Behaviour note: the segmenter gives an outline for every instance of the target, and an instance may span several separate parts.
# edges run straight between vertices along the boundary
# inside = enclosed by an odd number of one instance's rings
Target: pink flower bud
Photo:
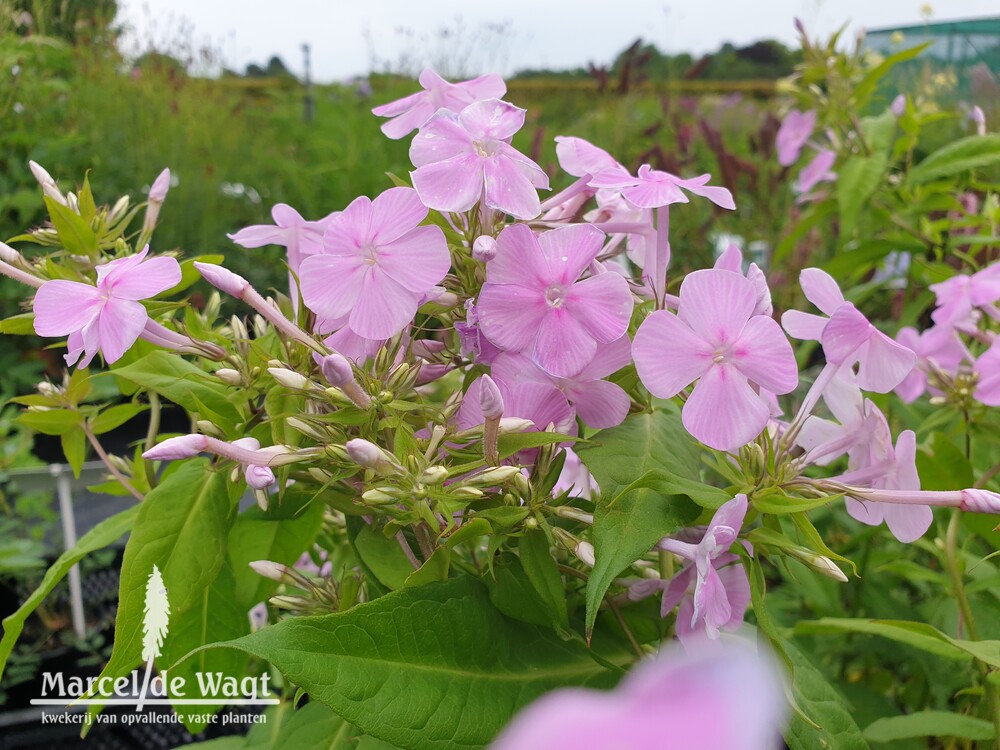
[[[4,243],[0,242],[0,261],[12,264],[15,264],[20,262],[22,258],[19,252]]]
[[[906,96],[903,94],[898,94],[890,105],[890,109],[894,116],[900,117],[906,112]]]
[[[51,185],[55,185],[55,181],[47,171],[47,170],[37,163],[33,161],[29,161],[29,168],[40,186]]]
[[[499,389],[495,383],[488,375],[483,375],[482,379],[480,395],[480,404],[484,419],[489,420],[497,420],[503,415],[504,407],[504,403],[503,398]]]
[[[962,491],[961,509],[972,512],[996,514],[1000,513],[1000,494],[982,489],[967,489]]]
[[[284,582],[286,578],[286,574],[288,570],[287,566],[267,560],[252,561],[248,564],[256,573],[264,577],[280,582]]]
[[[199,434],[190,434],[167,439],[143,453],[143,457],[150,460],[173,460],[190,458],[205,450],[207,446],[207,437]]]
[[[272,470],[269,467],[250,464],[245,467],[244,473],[245,479],[249,487],[258,490],[262,490],[266,489],[275,483],[275,478]]]
[[[357,438],[349,441],[345,445],[348,455],[354,462],[363,467],[368,468],[377,468],[381,463],[385,461],[385,457],[381,449],[376,445],[364,439]]]
[[[320,364],[321,370],[325,378],[332,386],[341,387],[350,383],[354,382],[355,378],[352,366],[345,357],[338,353],[333,353],[321,359]]]
[[[42,185],[43,194],[45,195],[54,201],[64,206],[68,207],[68,201],[58,189],[54,183],[47,183]]]
[[[162,203],[167,195],[170,185],[171,174],[169,169],[165,168],[158,176],[153,183],[150,189],[148,197],[150,202]]]
[[[194,262],[194,266],[201,274],[204,279],[220,290],[240,300],[250,286],[249,281],[219,265],[198,262]]]
[[[483,263],[487,263],[495,258],[497,253],[497,244],[495,239],[488,235],[481,235],[473,242],[472,255],[474,259]]]

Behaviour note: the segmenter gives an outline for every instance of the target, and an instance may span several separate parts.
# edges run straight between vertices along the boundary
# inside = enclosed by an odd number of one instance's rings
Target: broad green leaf
[[[996,731],[994,725],[986,720],[945,711],[931,710],[906,715],[882,718],[871,723],[864,731],[864,737],[871,742],[882,743],[905,739],[928,737],[947,737],[983,741],[996,739]]]
[[[34,335],[34,313],[25,313],[12,316],[0,321],[0,333],[12,335]]]
[[[47,435],[63,435],[82,423],[83,418],[80,412],[66,409],[52,409],[47,411],[30,411],[20,414],[15,420],[20,424]]]
[[[970,170],[988,167],[1000,162],[1000,133],[999,134],[974,135],[951,142],[929,155],[910,170],[907,180],[909,184],[918,184],[955,175]]]
[[[448,576],[451,558],[451,550],[445,547],[438,547],[418,569],[411,572],[404,581],[404,588],[411,588],[447,580]]]
[[[786,640],[783,644],[783,649],[793,667],[792,692],[798,707],[816,726],[812,725],[796,714],[792,716],[784,735],[785,740],[791,750],[868,750],[869,746],[852,715],[852,710],[840,693],[795,645]]]
[[[876,635],[909,645],[935,655],[954,660],[967,660],[974,657],[994,667],[1000,667],[1000,641],[994,640],[971,641],[951,638],[927,623],[893,620],[874,620],[839,618],[822,618],[814,621],[801,622],[796,625],[796,633],[855,632]]]
[[[81,537],[73,548],[64,552],[46,572],[40,584],[17,610],[2,620],[3,636],[0,642],[0,678],[8,659],[27,619],[57,585],[68,573],[70,569],[87,555],[110,545],[130,530],[139,512],[139,506],[134,506],[102,521]]]
[[[226,557],[226,543],[235,514],[238,497],[234,497],[227,485],[226,472],[212,470],[207,459],[198,458],[185,461],[144,498],[124,552],[113,652],[101,675],[116,677],[127,674],[141,662],[143,613],[146,582],[154,564],[161,570],[172,613],[183,613],[195,607],[218,575]]]
[[[125,403],[116,405],[102,411],[91,420],[91,428],[96,435],[104,434],[120,426],[149,408],[147,405],[136,403]]]
[[[68,207],[64,206],[47,196],[43,196],[46,205],[53,225],[64,248],[74,254],[94,256],[99,252],[97,237],[86,221]]]
[[[586,599],[586,629],[591,632],[600,603],[615,577],[648,551],[662,537],[693,521],[700,513],[700,508],[686,495],[659,491],[648,485],[623,494],[623,490],[645,474],[663,469],[680,477],[696,480],[699,457],[676,412],[663,405],[652,413],[631,416],[620,426],[598,433],[591,444],[578,449],[578,454],[598,483],[602,493],[596,503],[593,535],[596,563],[587,584]]]
[[[547,606],[555,623],[564,628],[568,628],[568,619],[565,586],[552,556],[548,537],[542,529],[536,529],[526,533],[521,537],[518,548],[521,564],[529,580]]]
[[[932,434],[928,444],[919,448],[916,459],[916,463],[920,478],[920,488],[927,490],[953,490],[957,488],[972,487],[974,482],[973,468],[963,453],[944,432],[937,431]]]
[[[776,515],[799,513],[814,509],[828,504],[841,496],[829,496],[818,498],[805,498],[793,497],[772,491],[751,495],[751,504],[758,512]]]
[[[239,409],[229,400],[230,390],[223,383],[213,380],[201,370],[179,356],[163,351],[155,351],[130,364],[113,370],[113,375],[153,391],[192,412],[197,412],[202,404],[230,422],[229,427],[242,420]]]
[[[77,425],[60,436],[63,453],[76,478],[79,478],[82,467],[86,456],[87,444],[87,439],[82,426]]]
[[[224,645],[270,661],[290,681],[366,733],[399,746],[419,750],[434,748],[479,748],[489,743],[519,709],[553,688],[572,685],[606,688],[613,686],[621,674],[599,665],[581,643],[561,640],[553,631],[504,618],[491,604],[484,586],[477,579],[462,577],[445,582],[394,592],[340,614],[290,618]],[[615,656],[616,663],[628,663],[632,657],[624,653]]]
[[[233,572],[236,600],[245,611],[270,597],[277,586],[277,582],[259,575],[249,567],[249,562],[267,560],[292,566],[314,541],[321,528],[324,505],[319,502],[308,503],[303,509],[301,499],[289,488],[280,507],[265,511],[255,506],[240,514],[233,525],[228,542],[228,556]],[[300,512],[296,514],[288,511],[288,507]]]
[[[168,668],[171,677],[180,676],[186,679],[186,698],[200,699],[217,697],[212,694],[202,694],[196,673],[219,673],[240,678],[247,673],[248,661],[246,654],[228,649],[203,650],[177,664],[186,654],[201,646],[244,636],[250,632],[248,612],[236,599],[233,575],[228,564],[224,564],[214,581],[200,593],[191,606],[184,610],[171,612],[169,633],[165,639],[158,663],[161,672]],[[208,725],[203,715],[216,712],[224,707],[224,701],[214,705],[176,706],[175,710],[189,731],[196,734]]]
[[[501,458],[506,458],[522,450],[554,444],[576,442],[579,438],[552,432],[524,432],[518,433],[500,434],[498,441],[498,450]]]
[[[376,578],[385,586],[394,590],[403,588],[407,579],[414,571],[414,567],[396,539],[388,539],[381,533],[374,530],[366,524],[357,534],[354,540],[354,545],[360,558]]]
[[[490,598],[496,608],[506,616],[525,622],[551,628],[553,621],[552,612],[533,585],[524,571],[520,558],[510,552],[503,552],[493,561],[491,575],[484,576],[484,581],[488,588]]]
[[[862,207],[882,181],[888,165],[885,155],[877,154],[870,156],[855,156],[848,159],[839,170],[836,186],[837,200],[840,213],[841,236],[846,238],[851,236],[858,216]]]

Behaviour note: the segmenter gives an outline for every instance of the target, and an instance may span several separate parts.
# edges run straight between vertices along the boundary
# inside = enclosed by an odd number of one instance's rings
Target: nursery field
[[[958,79],[923,66],[923,48],[901,45],[886,55],[803,32],[795,75],[778,81],[648,81],[629,70],[605,81],[488,75],[451,84],[432,72],[305,88],[292,78],[195,77],[164,55],[126,62],[109,44],[71,44],[35,34],[0,36],[0,618],[0,734],[31,748],[42,698],[94,747],[143,746],[135,715],[172,726],[167,743],[212,748],[654,748],[837,750],[998,747],[1000,736],[1000,144],[998,99],[960,100]],[[47,464],[67,465],[94,525],[57,560],[66,517],[24,478],[48,473]],[[86,587],[85,637],[74,636],[66,579],[77,562]]]

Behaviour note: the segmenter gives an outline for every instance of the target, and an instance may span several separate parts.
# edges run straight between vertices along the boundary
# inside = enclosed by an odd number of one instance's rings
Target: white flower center
[[[563,305],[565,298],[565,288],[560,285],[554,285],[546,289],[545,296],[547,304],[553,308],[559,308]]]

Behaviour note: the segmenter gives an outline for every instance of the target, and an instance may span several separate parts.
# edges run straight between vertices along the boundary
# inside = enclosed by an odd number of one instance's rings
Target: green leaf
[[[437,547],[419,569],[411,572],[404,581],[404,588],[411,588],[435,582],[445,581],[448,577],[451,555],[450,549],[443,547]]]
[[[97,237],[86,221],[70,209],[47,196],[42,196],[49,212],[50,218],[62,245],[68,251],[74,254],[94,256],[99,252]]]
[[[492,576],[485,576],[484,581],[488,588],[491,601],[500,612],[509,617],[525,622],[551,628],[553,621],[551,610],[528,578],[518,557],[510,552],[503,552],[493,561]]]
[[[888,165],[887,158],[882,154],[864,157],[855,156],[848,159],[839,170],[836,186],[837,198],[840,215],[841,237],[848,238],[852,233],[861,208],[881,183]]]
[[[130,530],[139,512],[139,506],[134,506],[102,521],[81,537],[73,548],[64,552],[46,572],[40,584],[17,610],[2,620],[3,636],[0,642],[0,676],[27,619],[57,585],[68,573],[70,569],[87,555],[111,544]]]
[[[875,91],[880,80],[894,67],[898,64],[915,58],[931,44],[928,42],[923,44],[897,52],[887,57],[865,75],[855,88],[853,93],[859,109],[863,109],[868,99]]]
[[[919,447],[916,459],[921,488],[927,490],[952,490],[959,488],[972,487],[974,483],[973,468],[964,454],[945,433],[940,431],[932,433],[929,445]]]
[[[290,618],[224,645],[270,661],[291,682],[371,736],[414,750],[437,748],[479,748],[489,743],[519,709],[553,688],[570,685],[609,688],[621,675],[598,664],[579,642],[561,640],[552,631],[505,618],[491,605],[484,586],[477,579],[462,577],[445,582],[394,592],[340,614]],[[632,657],[616,654],[616,663],[627,663]]]
[[[75,426],[70,430],[61,435],[61,445],[65,458],[72,469],[75,477],[79,478],[86,455],[87,445],[87,439],[82,426]]]
[[[125,403],[116,405],[102,411],[91,420],[91,428],[95,435],[100,435],[115,429],[149,408],[147,405],[135,403]]]
[[[12,316],[0,321],[0,333],[12,335],[34,335],[34,313],[25,313]]]
[[[524,432],[518,433],[501,434],[498,439],[498,450],[501,458],[506,458],[522,450],[553,444],[577,442],[579,438],[552,432]]]
[[[200,405],[207,407],[231,424],[218,426],[225,428],[243,420],[239,410],[229,399],[230,391],[223,383],[211,379],[201,370],[179,356],[163,351],[153,351],[132,364],[112,370],[114,375],[137,385],[153,391],[192,412],[200,412]]]
[[[565,587],[554,558],[552,556],[548,537],[542,529],[536,529],[526,533],[521,537],[518,548],[522,566],[528,578],[551,614],[551,619],[561,627],[568,628],[568,619]]]
[[[761,513],[777,515],[799,513],[814,509],[828,504],[841,496],[827,496],[819,498],[806,498],[792,497],[784,494],[779,491],[767,491],[751,496],[752,506]]]
[[[794,644],[786,640],[783,644],[783,649],[793,666],[792,690],[796,703],[803,712],[816,726],[812,725],[794,713],[784,736],[785,740],[791,750],[868,750],[869,746],[856,723],[852,710],[843,697],[827,679]]]
[[[882,743],[905,739],[928,737],[952,737],[963,739],[984,741],[996,739],[996,730],[991,722],[977,718],[944,711],[930,710],[906,715],[877,719],[864,730],[864,737],[871,742]]]
[[[303,510],[301,502],[296,503],[296,494],[289,488],[281,505],[266,512],[255,506],[238,516],[229,535],[228,556],[233,571],[236,600],[245,611],[268,598],[277,586],[277,582],[259,575],[249,567],[249,562],[267,560],[292,566],[314,541],[321,528],[324,505],[320,502],[311,502]],[[296,515],[286,509],[302,510]]]
[[[218,575],[226,557],[226,543],[235,513],[238,498],[230,493],[225,472],[212,470],[207,459],[199,458],[185,461],[144,498],[126,547],[122,564],[119,604],[115,625],[115,641],[111,657],[101,675],[116,677],[127,674],[141,662],[143,613],[146,581],[154,564],[159,567],[167,590],[172,613],[183,613],[195,607]]]
[[[96,217],[97,209],[89,181],[89,174],[85,175],[83,184],[77,195],[77,200],[81,218],[88,223]]]
[[[48,435],[63,435],[82,423],[83,418],[80,412],[63,409],[53,409],[45,411],[30,411],[20,414],[15,421],[22,425],[41,433]]]
[[[893,620],[874,620],[839,618],[821,618],[814,621],[799,622],[796,626],[796,633],[854,632],[880,636],[909,645],[935,655],[954,660],[967,660],[974,657],[994,667],[1000,667],[1000,641],[994,640],[971,641],[951,638],[927,623]]]
[[[588,633],[592,630],[599,606],[614,578],[649,550],[662,537],[693,521],[700,513],[700,508],[685,494],[664,493],[650,486],[638,487],[622,494],[637,478],[660,469],[672,472],[679,477],[697,480],[698,454],[682,425],[678,414],[662,406],[652,413],[631,416],[620,426],[597,433],[592,444],[581,448],[577,452],[602,489],[596,504],[592,536],[595,549],[596,563],[587,584],[586,597],[586,626]]]
[[[929,155],[910,170],[907,180],[909,184],[913,185],[951,176],[970,170],[988,167],[1000,162],[1000,134],[970,136],[951,142]]]
[[[358,533],[354,540],[355,547],[360,558],[379,582],[391,589],[395,590],[403,588],[407,579],[414,571],[414,567],[396,539],[388,539],[382,534],[366,524]]]

